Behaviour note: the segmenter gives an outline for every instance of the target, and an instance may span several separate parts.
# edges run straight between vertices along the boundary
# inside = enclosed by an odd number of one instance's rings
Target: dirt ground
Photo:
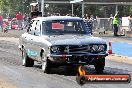
[[[132,64],[132,57],[127,57],[118,55],[112,54],[108,56],[107,55],[106,59],[114,61],[121,62],[125,63]]]
[[[5,80],[4,79],[3,77],[2,80],[0,76],[0,88],[17,88],[15,86],[9,83]]]
[[[18,44],[19,42],[19,38],[11,37],[0,37],[0,41],[6,41]]]

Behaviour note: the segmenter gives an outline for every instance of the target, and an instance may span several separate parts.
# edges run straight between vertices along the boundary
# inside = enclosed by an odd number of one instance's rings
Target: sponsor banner
[[[130,83],[131,79],[131,76],[128,74],[113,74],[111,75],[81,75],[76,77],[76,80],[78,84],[82,85],[86,83]]]

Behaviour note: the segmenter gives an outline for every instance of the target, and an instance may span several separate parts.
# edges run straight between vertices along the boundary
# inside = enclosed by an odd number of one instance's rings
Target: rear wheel
[[[97,73],[103,73],[103,72],[105,65],[105,58],[101,58],[103,59],[98,59],[94,66]]]
[[[34,63],[34,62],[35,61],[28,57],[28,56],[25,50],[23,50],[22,53],[22,65],[26,67],[33,67]]]

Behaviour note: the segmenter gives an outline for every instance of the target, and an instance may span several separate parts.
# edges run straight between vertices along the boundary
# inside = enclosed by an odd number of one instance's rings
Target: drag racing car
[[[67,66],[69,65],[74,67],[76,65],[94,65],[95,69],[98,73],[102,73],[104,69],[105,65],[105,57],[108,55],[106,51],[107,51],[107,46],[106,41],[102,39],[97,37],[93,37],[89,29],[85,23],[84,20],[78,17],[64,16],[52,16],[48,17],[39,17],[32,19],[27,30],[27,32],[21,35],[19,43],[19,47],[22,53],[22,61],[24,66],[27,67],[31,67],[34,65],[34,61],[36,61],[41,62],[42,66],[42,70],[46,73],[50,73],[52,68],[54,67],[63,66]]]

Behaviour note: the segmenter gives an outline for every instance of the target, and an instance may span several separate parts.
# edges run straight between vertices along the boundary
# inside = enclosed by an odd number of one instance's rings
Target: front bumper
[[[49,54],[48,56],[51,61],[56,63],[65,64],[92,64],[96,63],[97,60],[102,59],[103,59],[107,56],[109,55],[106,53],[104,54],[76,54],[64,55],[66,54],[59,55]]]

